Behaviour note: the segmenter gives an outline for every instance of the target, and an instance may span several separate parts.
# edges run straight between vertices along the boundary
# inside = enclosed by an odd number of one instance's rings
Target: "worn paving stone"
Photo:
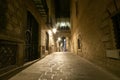
[[[95,65],[84,59],[78,56],[74,55],[70,53],[60,52],[55,52],[57,53],[52,53],[52,54],[47,56],[43,59],[35,63],[22,71],[11,78],[8,80],[120,80],[120,79],[110,73],[106,72],[105,70],[101,69]]]

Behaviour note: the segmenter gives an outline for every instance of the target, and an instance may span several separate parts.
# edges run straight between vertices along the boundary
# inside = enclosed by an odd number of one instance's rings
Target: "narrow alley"
[[[120,22],[120,0],[0,0],[0,80],[58,80],[120,80]]]
[[[100,68],[95,65],[84,59],[79,56],[77,56],[68,52],[56,52],[52,54],[47,56],[41,60],[40,60],[37,62],[28,67],[17,74],[8,80],[120,80],[120,79],[117,79],[116,77]]]

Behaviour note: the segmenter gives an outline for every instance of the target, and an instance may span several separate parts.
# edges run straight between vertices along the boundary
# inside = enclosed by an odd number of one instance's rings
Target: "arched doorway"
[[[29,12],[27,12],[27,25],[25,35],[25,60],[24,58],[25,62],[26,62],[34,60],[38,58],[39,57],[38,50],[38,24],[33,15]]]

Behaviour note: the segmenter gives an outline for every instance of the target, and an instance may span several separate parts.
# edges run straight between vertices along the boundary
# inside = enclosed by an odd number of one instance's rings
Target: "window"
[[[4,1],[0,0],[0,32],[5,30],[7,22],[7,18],[6,14],[7,8],[7,0],[2,0]]]
[[[75,4],[76,12],[76,16],[78,16],[78,0],[76,0]]]
[[[117,13],[117,14],[112,17],[111,17],[113,24],[114,33],[116,46],[117,49],[120,49],[120,13]]]

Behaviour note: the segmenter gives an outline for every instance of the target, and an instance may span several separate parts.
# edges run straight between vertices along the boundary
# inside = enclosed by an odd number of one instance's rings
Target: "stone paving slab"
[[[120,79],[110,73],[109,73],[104,70],[97,67],[93,64],[86,60],[78,56],[74,55],[70,53],[60,52],[55,52],[57,53],[53,53],[47,56],[43,59],[37,62],[23,70],[22,71],[11,78],[8,80],[120,80]]]

